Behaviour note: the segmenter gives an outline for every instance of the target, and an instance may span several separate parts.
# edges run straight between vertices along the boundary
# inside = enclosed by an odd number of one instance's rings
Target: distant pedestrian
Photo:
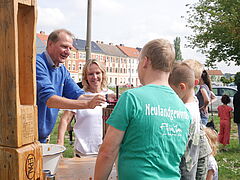
[[[231,124],[231,120],[233,116],[233,112],[232,114],[233,108],[227,105],[229,102],[230,104],[230,99],[228,95],[223,95],[221,99],[223,105],[218,106],[218,115],[220,118],[220,131],[218,136],[219,138],[219,142],[224,145],[223,150],[226,150],[226,145],[230,143],[230,134]]]
[[[83,87],[82,81],[80,81],[76,84],[82,89]]]
[[[240,143],[240,84],[237,85],[237,90],[238,90],[237,92],[234,96],[233,100],[234,110],[234,121],[237,125],[238,127],[238,131],[239,145]]]
[[[207,71],[205,70],[203,70],[199,84],[200,84],[200,88],[196,96],[198,96],[197,97],[199,101],[199,107],[201,119],[202,124],[206,125],[208,122],[208,116],[209,118],[208,109],[208,105],[210,104],[211,100],[211,92],[212,90],[211,85],[211,81]]]

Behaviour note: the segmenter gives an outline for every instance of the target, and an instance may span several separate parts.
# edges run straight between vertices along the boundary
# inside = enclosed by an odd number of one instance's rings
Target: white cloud
[[[110,0],[95,0],[97,1],[93,1],[93,7],[95,11],[95,13],[105,13],[109,15],[116,14],[122,12],[123,8],[122,4],[118,1]]]
[[[92,41],[100,40],[105,42],[103,43],[125,44],[126,46],[137,47],[141,47],[148,41],[157,38],[165,38],[169,40],[173,43],[173,40],[177,37],[181,37],[181,49],[183,58],[193,58],[198,60],[203,63],[205,62],[205,56],[189,48],[185,48],[184,45],[188,43],[185,37],[191,35],[191,29],[185,27],[186,23],[185,19],[181,18],[181,16],[185,16],[187,8],[184,5],[197,2],[199,0],[170,0],[166,1],[154,0],[143,1],[135,0],[92,0]],[[37,27],[38,32],[42,30],[48,33],[57,28],[66,28],[73,32],[76,37],[84,39],[86,38],[87,20],[87,4],[88,0],[70,0],[66,1],[60,0],[40,0],[38,3],[38,13],[39,11]],[[220,69],[226,69],[230,68],[224,64]]]
[[[38,7],[38,27],[41,28],[43,29],[41,30],[48,29],[54,29],[59,28],[64,24],[65,24],[67,20],[64,14],[60,9],[56,8],[44,8]]]

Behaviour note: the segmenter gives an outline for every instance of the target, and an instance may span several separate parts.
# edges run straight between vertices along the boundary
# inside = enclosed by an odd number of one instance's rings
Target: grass
[[[234,123],[232,123],[231,126],[231,132],[230,143],[227,147],[228,151],[226,152],[220,151],[220,150],[222,147],[221,143],[219,146],[219,150],[215,158],[216,158],[218,164],[219,172],[219,179],[222,180],[239,180],[240,178],[240,154],[239,156],[240,150],[240,146],[238,141],[237,130],[237,125]],[[214,119],[214,120],[216,127],[216,128],[219,132],[219,121],[220,123],[219,116],[218,118],[215,114]]]
[[[69,139],[69,135],[67,130],[65,133],[64,144],[65,148],[66,146],[66,150],[63,154],[63,157],[70,158],[74,157],[74,150],[73,143],[72,145]],[[62,114],[62,112],[60,111],[56,124],[51,135],[50,143],[55,144],[57,143],[58,129],[58,125],[60,121],[60,118]],[[73,126],[73,121],[72,124]]]
[[[239,180],[240,178],[240,146],[238,143],[237,131],[237,127],[235,123],[232,123],[231,133],[230,144],[227,148],[228,148],[228,152],[219,151],[215,158],[217,159],[219,170],[219,180]],[[71,158],[74,156],[73,151],[73,145],[70,144],[68,132],[66,130],[65,137],[65,144],[66,150],[63,155],[66,158]],[[59,117],[51,135],[51,138],[50,143],[54,143],[54,145],[57,141],[57,130],[59,122]],[[219,119],[215,114],[214,117],[214,122],[216,126],[216,128],[219,132]],[[219,149],[221,149],[222,145],[219,145]]]

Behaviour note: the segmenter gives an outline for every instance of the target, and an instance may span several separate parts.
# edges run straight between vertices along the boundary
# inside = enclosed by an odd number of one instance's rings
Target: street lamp
[[[85,48],[86,54],[86,61],[90,59],[91,59],[91,33],[92,25],[91,27],[92,23],[92,0],[88,0],[87,19],[87,29],[86,44]]]

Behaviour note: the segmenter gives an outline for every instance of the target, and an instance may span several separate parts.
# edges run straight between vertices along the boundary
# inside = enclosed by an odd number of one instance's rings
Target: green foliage
[[[235,81],[235,84],[239,86],[240,84],[240,72],[238,72],[236,73],[234,79],[235,77],[234,83]]]
[[[234,82],[234,78],[232,77],[227,78],[225,77],[221,77],[220,80],[224,85],[227,85],[233,82]]]
[[[222,147],[223,147],[220,143],[219,148],[217,155],[215,157],[218,164],[219,175],[219,179],[222,180],[230,180],[228,179],[234,180],[238,180],[240,176],[240,158],[239,154],[240,150],[240,146],[238,142],[237,133],[237,125],[234,123],[232,123],[231,126],[231,130],[230,143],[227,147],[228,151],[221,151]],[[215,115],[214,118],[214,122],[219,133],[220,121],[219,117]]]
[[[69,135],[67,130],[65,133],[64,144],[65,148],[66,146],[66,151],[64,151],[63,156],[63,157],[70,158],[74,157],[74,153],[73,146],[69,139]],[[56,123],[53,130],[51,134],[50,143],[52,144],[56,144],[57,142],[58,131],[58,127],[60,120],[60,116],[61,118],[62,113],[60,112]],[[72,123],[74,123],[73,121]]]
[[[175,55],[175,59],[176,61],[183,60],[181,51],[180,46],[180,41],[181,43],[180,37],[176,37],[176,39],[174,41]]]
[[[201,52],[205,54],[207,58],[206,62],[206,66],[211,67],[215,67],[216,63],[221,61],[225,62],[229,64],[230,61],[235,62],[236,65],[240,65],[240,8],[240,0],[199,0],[198,2],[191,5],[186,5],[190,9],[186,12],[188,13],[187,19],[188,25],[186,25],[194,31],[194,35],[187,37],[190,43],[189,47],[195,48],[195,47],[199,48]]]

